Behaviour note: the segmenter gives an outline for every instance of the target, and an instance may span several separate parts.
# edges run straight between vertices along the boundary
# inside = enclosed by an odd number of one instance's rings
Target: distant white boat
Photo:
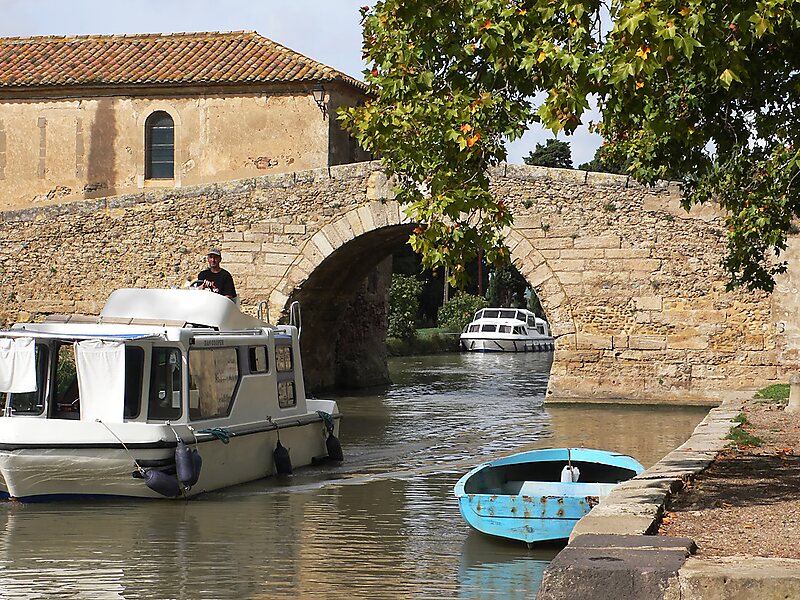
[[[206,291],[121,289],[111,294],[99,318],[77,315],[53,316],[43,323],[22,323],[0,333],[0,396],[4,403],[0,426],[0,496],[32,501],[68,496],[186,497],[258,479],[330,456],[341,461],[341,448],[335,436],[340,416],[336,402],[305,398],[297,326],[274,326],[244,313],[229,299]]]
[[[467,325],[460,337],[461,346],[464,350],[482,352],[521,352],[552,351],[554,347],[554,338],[550,333],[547,321],[537,317],[530,310],[507,308],[485,308],[475,313],[472,322]]]

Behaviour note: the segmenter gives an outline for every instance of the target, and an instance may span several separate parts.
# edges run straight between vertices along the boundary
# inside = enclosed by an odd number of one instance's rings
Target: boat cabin
[[[476,312],[471,323],[467,327],[465,332],[475,333],[479,332],[494,333],[504,333],[520,335],[537,334],[544,336],[550,336],[548,325],[546,321],[537,317],[530,311],[523,309],[501,308],[485,308]]]
[[[274,327],[240,312],[229,299],[200,290],[119,290],[113,293],[99,317],[53,316],[43,323],[18,324],[0,334],[0,377],[2,410],[5,417],[136,423],[195,423],[204,428],[231,421],[242,423],[263,421],[268,414],[279,418],[307,413],[300,361],[297,328],[290,326]]]

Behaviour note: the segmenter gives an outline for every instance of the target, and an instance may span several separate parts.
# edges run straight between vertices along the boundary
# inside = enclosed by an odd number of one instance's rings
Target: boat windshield
[[[495,332],[497,328],[497,326],[493,324],[485,324],[481,326],[481,331],[484,332]]]
[[[500,313],[500,318],[510,319],[514,319],[517,318],[517,312],[514,310],[501,310]]]
[[[498,318],[499,314],[499,310],[495,310],[485,309],[483,312],[483,318]]]

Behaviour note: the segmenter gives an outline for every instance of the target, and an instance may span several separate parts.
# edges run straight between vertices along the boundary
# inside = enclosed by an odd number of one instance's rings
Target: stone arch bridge
[[[413,225],[403,213],[378,163],[363,163],[187,188],[164,190],[2,213],[3,242],[0,246],[0,283],[4,301],[0,315],[6,323],[61,312],[98,313],[110,291],[123,286],[166,287],[182,284],[203,267],[205,250],[211,245],[222,245],[223,265],[233,273],[245,308],[253,311],[260,300],[267,298],[273,322],[296,299],[303,305],[303,357],[311,389],[376,383],[385,379],[386,292],[391,271],[390,255],[405,243]],[[687,213],[680,206],[680,191],[673,183],[647,189],[624,176],[503,164],[491,171],[492,191],[510,206],[516,218],[506,237],[514,262],[539,296],[557,340],[548,393],[551,399],[707,401],[729,391],[785,380],[798,361],[796,262],[772,295],[725,290],[725,275],[718,266],[725,250],[722,216],[712,207]]]

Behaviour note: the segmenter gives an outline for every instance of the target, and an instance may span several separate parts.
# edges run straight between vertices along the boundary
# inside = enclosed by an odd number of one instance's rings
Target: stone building
[[[349,135],[339,127],[335,118],[337,107],[363,102],[366,88],[361,82],[252,32],[146,35],[0,38],[0,210],[130,193],[147,188],[174,188],[355,162],[366,158]]]

